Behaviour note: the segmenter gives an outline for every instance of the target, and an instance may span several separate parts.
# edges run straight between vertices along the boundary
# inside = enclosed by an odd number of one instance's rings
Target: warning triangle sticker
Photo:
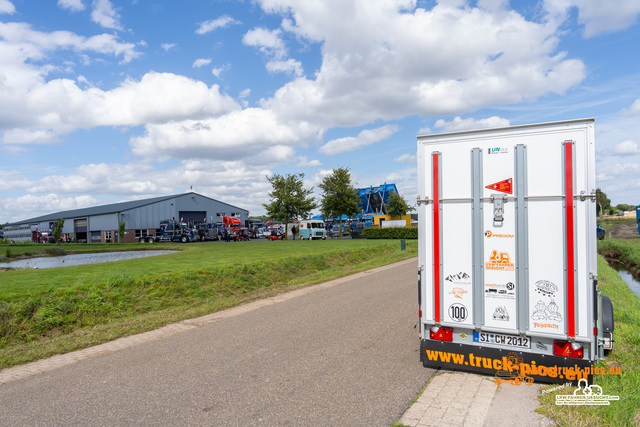
[[[510,194],[512,194],[512,178],[510,178],[505,180],[488,185],[485,188],[492,190]]]

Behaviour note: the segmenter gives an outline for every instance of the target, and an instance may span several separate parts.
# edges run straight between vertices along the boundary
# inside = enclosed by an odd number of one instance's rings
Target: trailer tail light
[[[584,353],[582,344],[576,343],[572,343],[565,341],[558,340],[554,340],[554,355],[558,356],[569,357],[575,358],[582,359]]]
[[[446,341],[451,342],[453,339],[453,332],[451,328],[441,327],[432,327],[430,330],[430,338],[434,340]]]

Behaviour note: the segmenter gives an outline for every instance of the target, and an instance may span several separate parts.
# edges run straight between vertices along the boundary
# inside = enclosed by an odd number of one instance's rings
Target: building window
[[[231,216],[238,217],[242,216],[241,215],[241,213],[231,213]]]
[[[224,212],[220,212],[215,215],[218,217],[222,217],[226,216],[226,213]]]
[[[111,243],[112,239],[112,231],[105,231],[104,234],[105,242],[110,243]]]
[[[146,237],[148,233],[146,232],[149,230],[145,230],[137,229],[135,231],[135,238],[138,239],[142,237]]]

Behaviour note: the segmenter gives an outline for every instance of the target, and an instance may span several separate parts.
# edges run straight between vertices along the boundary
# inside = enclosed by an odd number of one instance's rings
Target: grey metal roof
[[[247,210],[210,198],[194,192],[180,194],[123,202],[86,208],[57,212],[25,220],[12,223],[7,225],[14,225],[39,222],[53,221],[62,217],[69,218],[73,218],[106,214],[115,213],[144,206],[163,201],[187,195],[195,195],[228,205],[234,208],[248,212]]]

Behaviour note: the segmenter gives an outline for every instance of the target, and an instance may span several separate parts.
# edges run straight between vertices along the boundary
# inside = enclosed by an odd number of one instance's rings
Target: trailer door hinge
[[[502,226],[504,219],[504,205],[507,201],[507,195],[497,195],[493,194],[495,195],[491,195],[491,200],[493,204],[494,208],[494,212],[493,223],[494,226]]]
[[[427,197],[423,199],[418,195],[417,198],[417,204],[419,207],[421,203],[423,203],[428,204],[430,201],[431,200]]]
[[[585,201],[588,197],[592,202],[595,202],[596,200],[596,190],[592,190],[591,192],[592,193],[587,195],[585,191],[583,189],[580,193],[580,199],[581,201]]]

